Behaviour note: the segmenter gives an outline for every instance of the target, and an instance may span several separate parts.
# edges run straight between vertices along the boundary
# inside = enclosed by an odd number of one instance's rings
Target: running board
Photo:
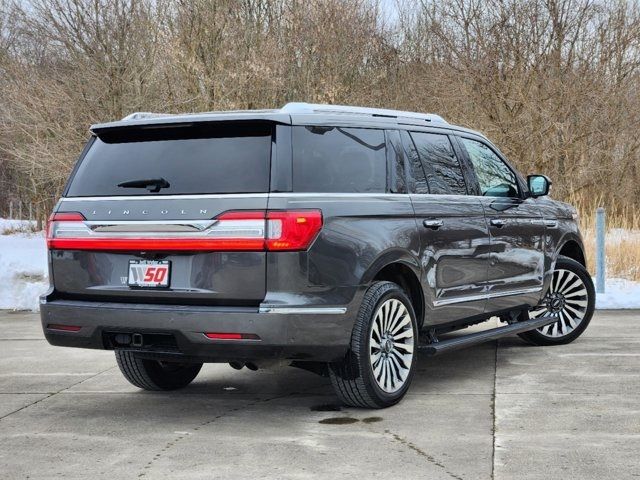
[[[418,346],[419,351],[431,356],[471,346],[500,338],[509,335],[516,334],[540,328],[555,322],[558,320],[558,316],[544,316],[538,318],[527,320],[488,330],[431,343]]]

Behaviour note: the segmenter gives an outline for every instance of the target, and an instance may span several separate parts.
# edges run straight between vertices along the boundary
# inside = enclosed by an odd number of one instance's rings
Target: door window
[[[390,168],[390,191],[393,193],[407,193],[405,177],[405,162],[402,145],[399,133],[397,130],[386,130],[387,144],[387,151],[388,161]]]
[[[498,155],[485,144],[478,141],[466,138],[461,138],[462,143],[467,151],[475,172],[479,184],[481,195],[491,197],[519,197],[519,189],[515,174],[513,172]]]
[[[412,139],[407,131],[401,131],[401,137],[409,167],[411,171],[412,187],[411,191],[420,194],[429,194],[429,189],[425,173],[423,167]]]
[[[466,195],[467,193],[466,185],[462,169],[456,157],[450,141],[447,135],[421,132],[410,132],[413,139],[426,174],[430,193],[437,194]]]

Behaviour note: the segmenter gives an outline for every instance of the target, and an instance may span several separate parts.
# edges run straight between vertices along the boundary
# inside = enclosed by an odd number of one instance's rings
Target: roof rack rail
[[[176,114],[168,113],[144,112],[134,112],[124,117],[121,121],[128,121],[152,118],[173,117],[177,116],[194,117],[210,115],[245,114],[268,113],[278,113],[280,110],[270,109],[258,109],[254,110],[238,110],[216,111],[211,111],[191,113]]]
[[[301,102],[292,102],[287,104],[279,110],[283,113],[296,114],[327,113],[334,114],[364,115],[376,117],[385,117],[394,118],[400,120],[405,119],[414,121],[421,120],[426,122],[441,123],[448,124],[448,122],[438,115],[386,109],[351,106],[320,104],[313,104]]]
[[[165,117],[172,116],[172,114],[165,113],[147,112],[134,112],[124,117],[121,121],[126,121],[142,119],[148,118]]]

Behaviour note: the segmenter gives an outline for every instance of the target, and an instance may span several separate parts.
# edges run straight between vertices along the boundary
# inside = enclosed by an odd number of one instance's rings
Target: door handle
[[[443,226],[443,220],[437,219],[428,219],[423,221],[423,226],[430,229],[435,230],[436,230]]]
[[[491,225],[496,227],[501,228],[507,223],[506,220],[497,218],[499,219],[491,219],[490,222]]]
[[[555,228],[559,225],[558,224],[557,220],[551,219],[546,219],[545,218],[544,223],[547,228]]]

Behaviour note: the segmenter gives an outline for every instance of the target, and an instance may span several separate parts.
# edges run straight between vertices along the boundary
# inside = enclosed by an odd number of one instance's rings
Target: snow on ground
[[[33,310],[38,310],[38,296],[46,291],[48,287],[48,273],[45,238],[43,232],[29,233],[30,228],[29,222],[23,221],[0,219],[0,309]]]
[[[596,309],[623,309],[640,308],[640,282],[634,282],[629,280],[618,278],[607,278],[605,285],[605,294],[596,294]]]
[[[35,222],[27,220],[14,220],[0,218],[0,235],[5,235],[18,232],[26,232],[34,230]]]
[[[38,310],[38,296],[46,291],[48,287],[48,272],[46,250],[46,245],[43,232],[31,233],[32,224],[26,221],[0,219],[0,309],[31,310]],[[607,279],[605,293],[596,296],[596,308],[601,309],[613,309],[640,308],[640,283],[618,278]]]

